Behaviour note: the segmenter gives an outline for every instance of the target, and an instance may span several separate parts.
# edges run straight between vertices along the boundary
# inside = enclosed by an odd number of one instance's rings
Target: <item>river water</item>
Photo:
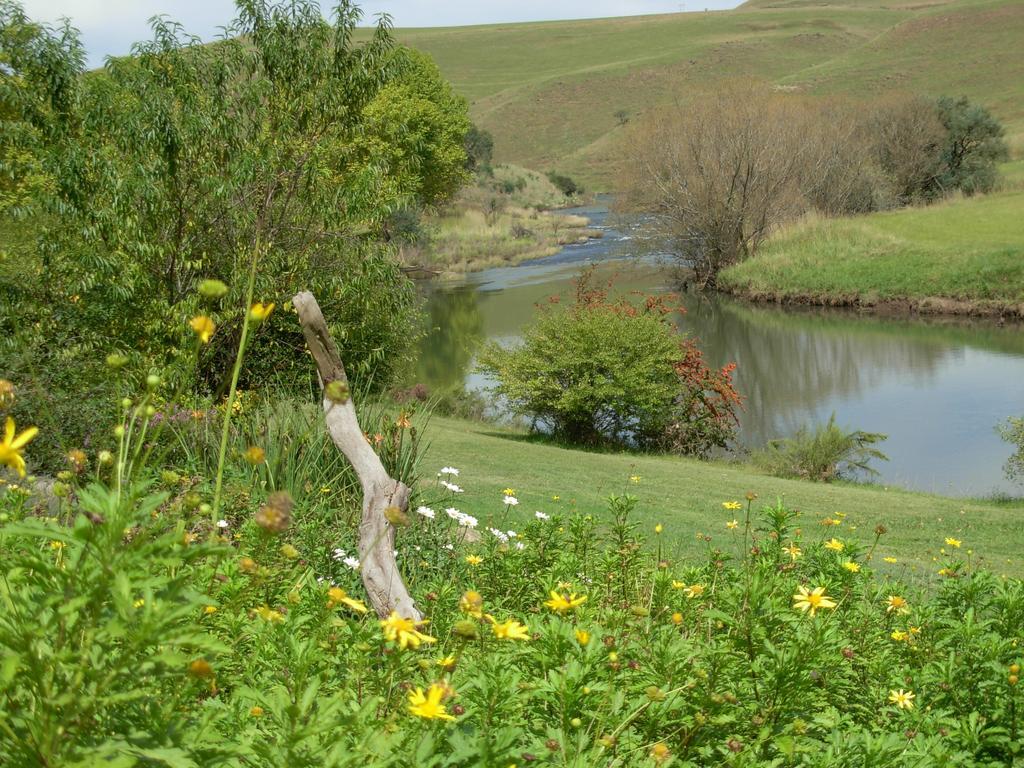
[[[839,425],[889,435],[881,447],[891,460],[874,464],[881,474],[876,482],[951,495],[970,496],[1021,492],[1006,480],[1001,467],[1012,451],[994,429],[1007,416],[1024,414],[1024,327],[934,318],[882,318],[833,309],[788,309],[753,305],[726,297],[686,294],[681,298],[687,310],[678,325],[698,337],[707,362],[715,367],[736,362],[735,384],[746,404],[740,419],[739,442],[746,447],[762,446],[767,440],[792,434],[800,426],[825,421],[835,411]],[[675,270],[669,259],[648,253],[640,257],[636,233],[616,226],[602,205],[571,210],[589,217],[605,238],[563,248],[557,255],[515,266],[472,273],[459,282],[426,284],[429,330],[420,347],[418,379],[436,389],[463,383],[470,389],[484,389],[490,383],[472,369],[475,352],[484,341],[513,344],[540,304],[556,293],[568,297],[581,267],[596,263],[599,276],[615,276],[618,289],[651,292],[676,290]]]

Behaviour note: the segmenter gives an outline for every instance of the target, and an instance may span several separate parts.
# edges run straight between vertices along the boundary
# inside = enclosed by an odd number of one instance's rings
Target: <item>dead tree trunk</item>
[[[395,506],[404,514],[408,507],[410,492],[408,487],[389,476],[359,425],[351,396],[338,403],[327,396],[326,387],[332,382],[348,383],[342,360],[317,302],[310,292],[299,292],[293,300],[308,347],[316,363],[325,394],[323,403],[327,428],[334,442],[352,465],[359,479],[363,494],[363,503],[358,545],[362,579],[372,606],[382,618],[395,611],[401,616],[418,620],[422,618],[399,573],[394,554],[395,529],[387,520],[385,510]]]

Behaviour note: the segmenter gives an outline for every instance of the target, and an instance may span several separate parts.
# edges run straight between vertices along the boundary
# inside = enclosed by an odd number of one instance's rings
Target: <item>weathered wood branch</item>
[[[359,479],[363,494],[363,503],[358,545],[362,578],[371,604],[379,616],[386,617],[392,610],[404,617],[418,620],[422,618],[401,577],[394,555],[395,528],[388,522],[385,512],[389,507],[397,507],[404,515],[409,504],[410,492],[408,487],[388,475],[378,456],[366,439],[358,421],[351,395],[342,402],[334,402],[327,395],[327,386],[332,382],[348,383],[342,360],[316,299],[310,292],[300,292],[292,298],[307,344],[316,364],[325,391],[323,403],[328,430],[334,442],[352,465]]]

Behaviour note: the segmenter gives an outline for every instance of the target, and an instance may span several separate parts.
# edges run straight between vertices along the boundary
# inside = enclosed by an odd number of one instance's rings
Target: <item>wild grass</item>
[[[720,284],[727,291],[778,298],[810,298],[852,299],[866,302],[937,297],[958,300],[1016,304],[1024,301],[1024,230],[1019,226],[1024,208],[1024,191],[1014,190],[970,198],[955,197],[933,206],[836,219],[809,217],[778,232],[754,257],[721,273]]]
[[[497,166],[492,176],[483,176],[464,189],[452,205],[425,219],[425,238],[414,246],[404,247],[402,261],[446,274],[456,274],[499,266],[511,265],[527,260],[551,255],[564,245],[600,235],[600,231],[586,228],[589,222],[586,217],[560,213],[555,209],[573,203],[540,173],[513,166]]]

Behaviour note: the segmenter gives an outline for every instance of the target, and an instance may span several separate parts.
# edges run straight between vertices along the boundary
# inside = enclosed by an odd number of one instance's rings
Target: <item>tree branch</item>
[[[360,428],[351,395],[344,403],[333,402],[325,396],[323,402],[327,427],[333,441],[351,463],[359,479],[363,493],[363,504],[358,543],[362,578],[371,604],[379,616],[386,617],[394,610],[403,617],[418,620],[422,618],[400,575],[394,555],[395,528],[386,520],[385,511],[390,507],[396,507],[404,513],[408,507],[410,491],[406,485],[390,477]],[[322,383],[325,387],[333,381],[348,383],[342,360],[316,299],[310,292],[300,292],[292,298],[307,344],[316,364]]]

